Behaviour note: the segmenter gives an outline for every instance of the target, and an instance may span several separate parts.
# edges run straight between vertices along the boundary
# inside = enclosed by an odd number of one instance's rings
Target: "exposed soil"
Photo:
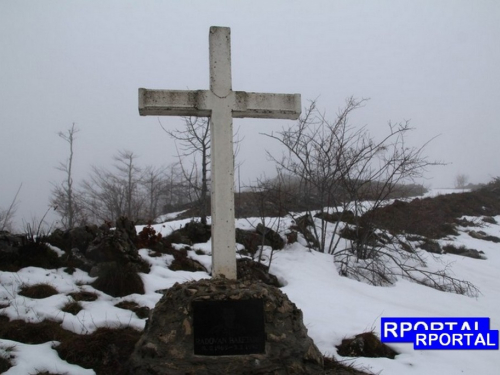
[[[396,233],[412,233],[435,239],[456,234],[456,226],[460,224],[459,218],[465,215],[472,216],[484,216],[488,217],[500,215],[500,191],[484,188],[476,191],[443,195],[432,198],[416,199],[409,202],[396,201],[392,204],[367,213],[363,218],[363,223],[369,223],[371,227],[380,227]]]

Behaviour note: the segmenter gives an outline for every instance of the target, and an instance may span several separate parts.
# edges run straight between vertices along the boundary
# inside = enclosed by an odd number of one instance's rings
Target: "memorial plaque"
[[[235,301],[196,301],[192,302],[193,314],[194,354],[210,356],[256,354],[265,354],[265,338],[263,301],[259,299],[250,299]]]

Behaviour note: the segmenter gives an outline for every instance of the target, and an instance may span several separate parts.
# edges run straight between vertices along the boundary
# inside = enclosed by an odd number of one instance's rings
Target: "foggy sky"
[[[156,117],[140,117],[137,108],[138,87],[165,89],[209,89],[208,36],[210,25],[231,27],[233,90],[301,94],[303,107],[310,100],[318,98],[318,105],[331,119],[347,97],[370,98],[366,106],[356,112],[352,119],[354,125],[366,125],[374,135],[387,130],[387,123],[409,120],[415,129],[410,138],[410,146],[419,146],[438,135],[426,148],[429,159],[450,163],[429,170],[424,185],[431,187],[452,187],[457,173],[467,174],[472,182],[485,182],[500,174],[498,161],[500,134],[500,0],[384,0],[370,1],[304,0],[202,1],[144,0],[138,1],[0,0],[0,208],[7,208],[21,182],[20,204],[15,218],[18,223],[42,216],[47,209],[52,186],[62,182],[65,176],[54,167],[68,158],[68,145],[56,134],[70,128],[73,122],[80,129],[75,142],[75,182],[88,176],[91,165],[110,166],[114,155],[120,150],[132,150],[138,157],[137,164],[167,165],[175,161],[175,144],[161,128]],[[284,120],[243,119],[233,121],[242,141],[239,156],[242,185],[264,175],[272,177],[275,167],[266,157],[265,150],[279,153],[278,144],[259,133],[277,131],[290,122]],[[182,127],[181,119],[162,117],[161,122],[170,129]]]

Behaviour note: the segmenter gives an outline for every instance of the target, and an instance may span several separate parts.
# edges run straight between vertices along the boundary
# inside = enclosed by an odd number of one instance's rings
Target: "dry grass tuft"
[[[41,299],[50,297],[59,293],[52,285],[45,283],[38,283],[30,286],[26,285],[21,286],[21,288],[18,294],[30,298],[37,299]]]
[[[69,362],[85,368],[91,368],[95,371],[97,375],[103,374],[124,374],[126,370],[126,363],[129,357],[134,350],[134,346],[140,337],[141,333],[129,327],[116,329],[108,328],[99,328],[94,333],[87,335],[76,335],[71,339],[65,341],[55,348],[61,358]]]
[[[76,336],[74,333],[64,330],[58,322],[46,320],[39,323],[30,323],[23,320],[17,320],[9,321],[9,319],[5,317],[1,317],[0,322],[0,338],[19,342],[27,344],[39,344],[51,341],[64,341],[71,337]]]
[[[80,302],[76,301],[68,301],[61,309],[61,311],[68,313],[69,313],[76,316],[83,308]]]

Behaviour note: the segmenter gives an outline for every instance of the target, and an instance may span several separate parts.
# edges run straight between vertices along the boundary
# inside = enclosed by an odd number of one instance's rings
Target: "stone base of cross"
[[[139,89],[139,113],[143,116],[151,115],[158,116],[187,116],[210,117],[211,135],[211,207],[212,229],[212,277],[219,277],[223,276],[229,279],[236,279],[234,192],[234,164],[232,118],[256,118],[297,119],[301,112],[301,101],[300,94],[278,94],[232,91],[230,28],[224,27],[211,27],[209,35],[210,75],[210,90],[161,90]]]

